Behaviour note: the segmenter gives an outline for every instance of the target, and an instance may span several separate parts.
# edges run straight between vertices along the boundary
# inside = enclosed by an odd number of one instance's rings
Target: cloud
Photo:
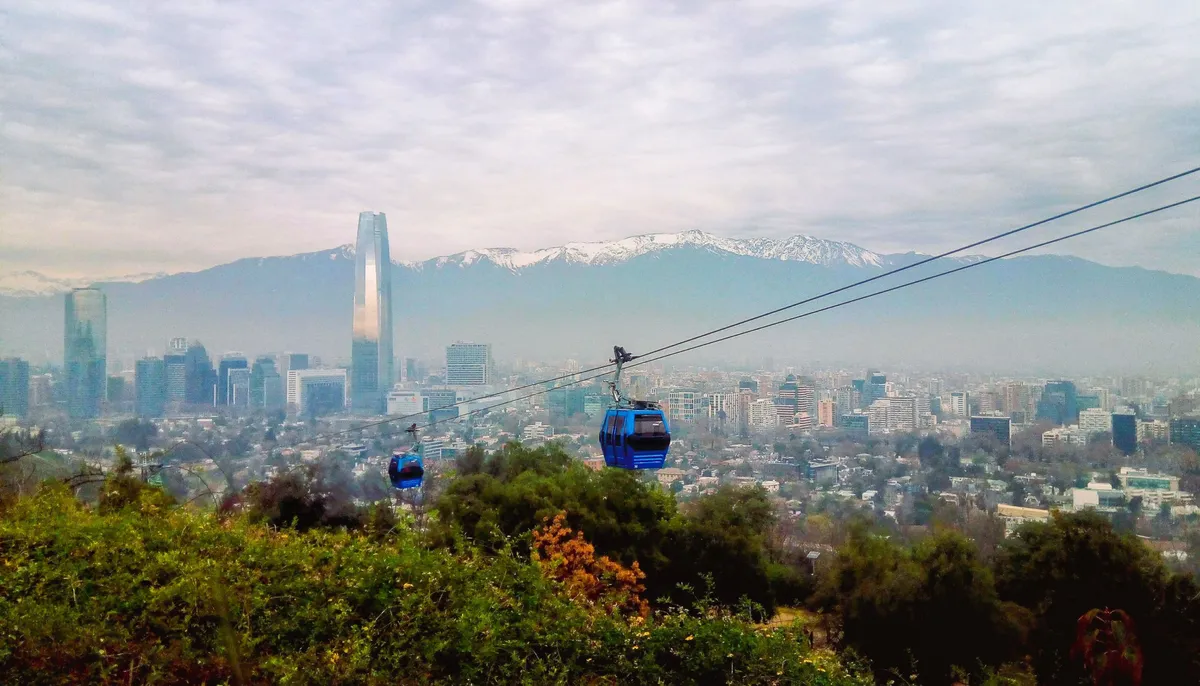
[[[994,7],[962,2],[538,2],[531,0],[395,3],[104,3],[22,1],[7,11],[6,39],[1,49],[0,270],[33,269],[57,275],[103,275],[198,268],[248,255],[287,254],[350,242],[360,209],[387,211],[396,258],[415,259],[481,246],[535,247],[700,227],[732,236],[810,234],[856,242],[875,251],[942,250],[1197,164],[1200,159],[1200,5],[1189,2],[1016,2]],[[1182,211],[1060,247],[1093,260],[1199,274],[1197,212]],[[1097,216],[1097,221],[1200,190],[1199,178]]]

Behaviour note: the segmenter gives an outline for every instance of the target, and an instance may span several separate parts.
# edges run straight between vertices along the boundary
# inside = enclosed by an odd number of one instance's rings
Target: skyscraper
[[[1037,404],[1037,419],[1051,421],[1056,424],[1063,425],[1078,421],[1079,415],[1076,388],[1073,382],[1067,381],[1050,381],[1045,385],[1041,398]]]
[[[186,338],[172,338],[169,343],[164,358],[165,380],[165,398],[172,411],[178,411],[180,406],[186,401],[187,357],[188,344]]]
[[[141,417],[161,417],[165,409],[167,384],[166,369],[164,359],[155,357],[147,357],[135,362],[135,402],[136,414]]]
[[[11,417],[22,417],[28,415],[29,403],[30,379],[29,364],[24,360],[17,358],[11,358],[0,361],[0,415]]]
[[[106,304],[106,296],[97,288],[78,288],[65,296],[64,361],[66,388],[65,397],[69,415],[73,418],[92,418],[98,416],[101,402],[106,396],[107,385],[106,368]]]
[[[275,359],[269,356],[259,356],[253,364],[250,380],[250,406],[270,409],[281,408],[284,403],[284,381],[276,367]]]
[[[214,388],[216,381],[216,373],[213,368],[212,363],[203,344],[195,342],[189,346],[185,355],[185,403],[192,405],[214,405]]]
[[[490,345],[458,342],[446,347],[446,367],[447,371],[446,380],[446,385],[486,385],[492,382],[492,362]]]
[[[393,354],[391,267],[386,218],[383,213],[361,212],[359,218],[356,251],[350,390],[351,394],[351,406],[356,412],[384,413],[386,394],[393,382]]]
[[[228,352],[223,355],[218,367],[217,384],[217,405],[232,405],[232,395],[230,383],[230,371],[240,369],[248,369],[249,365],[245,355],[239,352]],[[244,392],[248,393],[248,376],[246,381],[247,387]],[[244,401],[240,404],[248,404]]]

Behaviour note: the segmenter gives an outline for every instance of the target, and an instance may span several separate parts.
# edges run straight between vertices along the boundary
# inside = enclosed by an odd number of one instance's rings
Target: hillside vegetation
[[[55,480],[0,504],[0,683],[684,683],[909,684],[1200,683],[1200,587],[1193,576],[1169,572],[1155,552],[1095,514],[1054,515],[1049,522],[1027,525],[985,555],[962,533],[941,527],[908,545],[863,521],[851,523],[836,553],[823,556],[814,578],[800,548],[786,543],[786,527],[762,489],[727,488],[685,504],[630,472],[588,470],[553,446],[535,450],[511,444],[496,452],[467,451],[447,481],[427,484],[428,496],[412,514],[397,515],[384,504],[360,507],[339,498],[339,472],[327,466],[293,471],[229,497],[215,513],[178,505],[166,492],[137,480],[127,461],[85,499]],[[780,605],[807,607],[799,623],[770,621]],[[1102,657],[1114,625],[1119,628],[1121,659]]]

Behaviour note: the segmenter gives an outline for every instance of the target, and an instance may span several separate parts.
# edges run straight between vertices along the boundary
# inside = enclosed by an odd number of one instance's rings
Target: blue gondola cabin
[[[399,489],[419,488],[422,484],[424,472],[422,459],[419,454],[408,452],[395,451],[389,463],[388,472],[389,478],[394,488]]]
[[[606,464],[611,467],[626,469],[658,469],[664,466],[670,443],[670,435],[667,420],[661,409],[650,407],[635,407],[631,408],[614,408],[607,410],[599,437]]]

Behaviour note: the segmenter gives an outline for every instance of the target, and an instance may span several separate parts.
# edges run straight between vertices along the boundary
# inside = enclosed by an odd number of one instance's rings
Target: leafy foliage
[[[511,683],[730,683],[869,684],[829,654],[810,652],[797,628],[759,629],[742,617],[703,607],[694,612],[675,610],[630,618],[599,612],[573,599],[536,564],[502,549],[494,554],[463,544],[455,551],[428,548],[403,524],[386,537],[323,528],[274,530],[243,517],[225,518],[151,503],[152,492],[103,513],[80,504],[65,486],[50,483],[38,496],[19,499],[0,519],[0,681],[7,683]]]

